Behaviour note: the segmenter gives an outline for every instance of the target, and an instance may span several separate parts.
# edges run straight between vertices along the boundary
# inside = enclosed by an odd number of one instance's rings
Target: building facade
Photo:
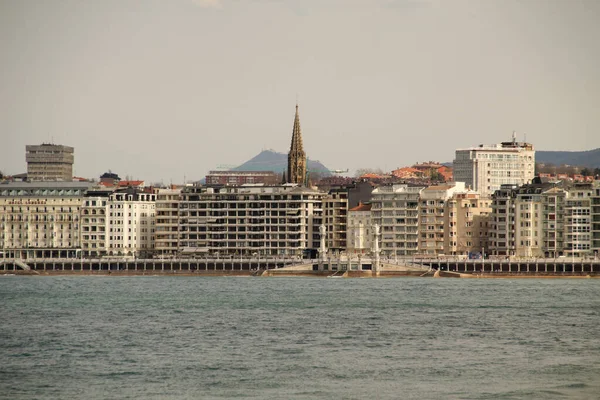
[[[329,250],[336,252],[341,252],[346,251],[347,245],[348,194],[347,188],[331,189],[328,194],[323,199],[323,223],[326,228],[326,245]]]
[[[464,182],[468,188],[477,191],[484,196],[489,196],[500,189],[502,185],[523,185],[531,182],[534,177],[535,161],[535,152],[531,143],[517,142],[513,133],[513,140],[509,142],[504,142],[495,145],[474,147],[466,149],[457,149],[453,166],[454,181]]]
[[[196,253],[216,255],[271,256],[314,256],[319,246],[319,227],[322,223],[323,210],[322,201],[326,194],[318,191],[296,185],[268,186],[239,186],[211,187],[197,186],[184,188],[179,206],[178,230],[179,234],[179,251],[184,252],[194,249]]]
[[[420,193],[426,187],[410,187],[406,185],[392,185],[388,186],[380,186],[372,191],[372,205],[371,212],[373,225],[379,225],[381,234],[380,241],[381,255],[390,257],[415,255],[418,251],[419,205]]]
[[[489,251],[489,236],[491,205],[491,199],[482,196],[478,193],[473,191],[468,191],[461,193],[454,193],[452,197],[445,202],[444,209],[444,255],[463,255],[468,256],[472,254],[480,254],[483,258]]]
[[[79,254],[80,244],[80,209],[86,192],[90,185],[86,182],[14,182],[0,185],[0,248],[6,257],[27,259],[34,258],[59,258],[74,257]]]
[[[179,250],[179,205],[181,201],[181,188],[175,189],[159,189],[156,194],[156,207],[155,230],[155,253],[159,256],[174,256],[178,254]]]
[[[141,192],[133,188],[129,188],[121,191],[117,191],[110,195],[107,205],[107,224],[108,230],[107,251],[108,255],[113,256],[140,257],[138,258],[150,257],[154,252],[156,194],[152,193]]]
[[[348,211],[347,236],[347,254],[369,254],[372,248],[373,230],[371,214],[371,204],[360,204]]]
[[[71,181],[73,177],[74,149],[73,147],[51,144],[43,144],[39,145],[26,145],[27,179],[31,181]]]
[[[446,203],[456,192],[465,192],[465,184],[461,182],[456,182],[452,184],[436,185],[427,187],[420,192],[418,225],[419,229],[418,251],[420,254],[433,255],[437,255],[444,254],[444,218]]]

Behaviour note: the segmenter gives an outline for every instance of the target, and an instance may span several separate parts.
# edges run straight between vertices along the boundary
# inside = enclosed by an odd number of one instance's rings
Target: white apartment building
[[[157,255],[167,255],[172,256],[177,254],[179,250],[179,206],[181,199],[181,195],[182,189],[159,189],[156,194],[156,209],[155,232],[155,250]]]
[[[592,244],[592,248],[593,254],[596,259],[600,258],[600,185],[598,182],[593,185],[592,191],[591,202],[591,222]]]
[[[447,184],[430,186],[424,189],[420,193],[419,206],[418,229],[419,238],[418,241],[418,250],[419,254],[434,255],[444,254],[444,213],[447,201],[456,193],[465,192],[465,184],[462,182],[454,182]]]
[[[87,182],[12,182],[0,185],[0,248],[4,256],[26,259],[31,258],[63,258],[76,256],[80,248],[79,223],[81,207],[85,193],[91,184]]]
[[[107,251],[108,255],[114,255],[136,257],[146,257],[154,252],[155,218],[155,208],[156,194],[141,192],[133,188],[111,194],[107,206],[107,218],[108,234]]]
[[[543,209],[543,193],[546,189],[542,186],[527,185],[518,189],[515,201],[514,215],[515,219],[515,249],[514,254],[518,257],[532,258],[543,257],[544,253],[543,243],[544,239],[542,219]]]
[[[81,246],[84,257],[99,257],[107,255],[107,243],[108,221],[106,216],[109,197],[107,196],[97,196],[85,197],[81,209]]]
[[[371,252],[373,240],[373,230],[371,214],[371,204],[362,204],[362,203],[348,211],[347,238],[347,254],[367,254]]]
[[[569,189],[564,208],[564,241],[565,255],[571,257],[579,257],[590,256],[592,253],[592,195],[594,192],[591,184],[583,184],[581,185],[575,185]]]
[[[523,185],[531,182],[534,177],[535,159],[535,152],[532,144],[517,141],[513,133],[513,141],[492,145],[482,145],[465,149],[457,149],[453,166],[454,181],[463,182],[471,189],[477,191],[484,196],[490,196],[503,185]]]
[[[452,197],[446,201],[444,211],[444,254],[449,255],[469,255],[469,253],[479,253],[484,255],[489,252],[489,233],[491,206],[491,199],[486,197],[481,197],[479,193],[472,191],[467,191],[463,193],[454,193]]]
[[[179,250],[184,253],[188,249],[197,249],[193,252],[224,255],[267,256],[310,256],[315,257],[320,241],[319,227],[323,221],[322,201],[326,194],[312,189],[290,184],[278,186],[265,186],[258,184],[251,185],[216,187],[206,187],[202,186],[186,187],[182,192],[179,207]]]
[[[373,225],[379,225],[381,234],[380,241],[381,254],[388,257],[416,255],[418,248],[419,206],[420,193],[426,187],[410,187],[401,183],[389,186],[380,186],[372,191],[372,206],[371,210]]]

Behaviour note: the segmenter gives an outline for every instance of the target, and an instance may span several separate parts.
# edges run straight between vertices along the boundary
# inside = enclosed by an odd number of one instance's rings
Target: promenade
[[[59,274],[63,273],[90,274],[98,273],[141,274],[195,274],[228,275],[232,274],[247,275],[258,275],[266,271],[278,272],[293,271],[297,273],[301,271],[305,274],[325,275],[343,271],[356,272],[371,270],[372,259],[368,258],[326,258],[323,262],[323,270],[319,271],[319,259],[281,258],[251,258],[229,257],[223,258],[172,259],[119,259],[115,258],[95,259],[75,259],[71,258],[57,259],[0,259],[0,273]],[[436,271],[461,274],[510,276],[514,275],[525,276],[600,276],[600,260],[556,259],[504,259],[468,260],[452,258],[444,259],[393,259],[381,258],[380,263],[380,271],[388,275],[412,269],[413,275],[420,276],[417,272]]]

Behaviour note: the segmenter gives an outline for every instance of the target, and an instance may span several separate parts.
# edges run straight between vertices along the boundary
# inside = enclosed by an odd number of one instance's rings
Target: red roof
[[[371,209],[371,204],[359,204],[359,205],[349,210],[350,211],[370,211]]]
[[[136,186],[143,186],[144,182],[145,181],[139,180],[134,180],[132,181],[119,181],[118,185],[121,187]]]

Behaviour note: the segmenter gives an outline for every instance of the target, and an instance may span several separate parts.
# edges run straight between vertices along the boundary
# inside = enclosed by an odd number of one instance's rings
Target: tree
[[[593,173],[595,177],[596,176],[600,176],[600,168],[595,168]]]
[[[580,174],[584,176],[588,176],[592,175],[592,171],[591,170],[587,168],[583,168],[580,173]]]

